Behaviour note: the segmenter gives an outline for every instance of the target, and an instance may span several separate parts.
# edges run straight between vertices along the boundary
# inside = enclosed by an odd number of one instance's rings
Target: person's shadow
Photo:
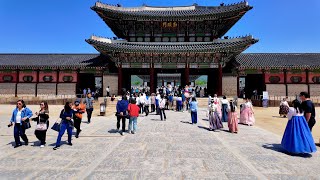
[[[296,154],[288,152],[284,149],[283,148],[281,144],[266,144],[262,145],[262,147],[268,149],[278,152],[286,154],[291,156],[295,156],[305,158],[311,158],[312,156],[311,154],[305,153]]]
[[[118,133],[118,130],[116,129],[112,129],[107,132],[113,134]]]
[[[193,124],[191,122],[187,121],[179,121],[182,123],[189,124]]]

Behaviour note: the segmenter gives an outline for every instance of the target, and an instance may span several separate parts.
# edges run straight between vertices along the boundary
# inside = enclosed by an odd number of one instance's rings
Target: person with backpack
[[[159,105],[159,111],[161,120],[162,122],[163,118],[164,116],[164,121],[166,121],[165,107],[166,103],[166,98],[165,100],[164,95],[162,95],[160,96]]]
[[[125,131],[125,127],[127,111],[129,103],[126,96],[124,95],[123,95],[121,100],[118,101],[116,107],[117,113],[116,111],[117,121],[117,131],[120,132],[120,133],[122,136]],[[122,131],[119,131],[120,125],[120,121],[122,121]],[[135,99],[131,99],[131,101],[136,101]]]
[[[129,128],[128,126],[129,134],[131,134],[129,133],[135,134],[137,129],[137,120],[139,116],[139,112],[140,110],[139,106],[136,105],[136,103],[135,99],[132,99],[129,105],[128,104],[128,109],[127,109],[129,113],[130,117],[129,122]]]
[[[20,137],[22,138],[25,143],[26,147],[28,144],[28,139],[25,133],[26,128],[27,129],[26,125],[29,120],[32,116],[33,115],[31,110],[28,108],[26,106],[25,102],[22,100],[18,100],[17,103],[16,107],[13,111],[9,126],[7,127],[12,127],[14,122],[14,133],[15,144],[14,148],[16,148],[20,146],[22,146],[20,139]]]

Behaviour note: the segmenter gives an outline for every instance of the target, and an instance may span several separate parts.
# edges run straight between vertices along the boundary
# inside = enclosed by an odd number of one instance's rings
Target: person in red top
[[[128,111],[130,116],[129,123],[129,133],[135,134],[137,129],[137,119],[139,115],[140,108],[136,105],[136,100],[134,99],[133,98],[128,106]]]

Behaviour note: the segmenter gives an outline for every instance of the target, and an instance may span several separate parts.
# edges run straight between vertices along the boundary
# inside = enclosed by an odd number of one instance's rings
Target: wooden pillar
[[[119,64],[118,69],[118,95],[123,95],[122,92],[122,87],[123,77],[122,66],[123,65]]]
[[[239,85],[240,87],[239,78],[239,73],[237,73],[237,97],[241,96],[240,95],[240,92],[239,87],[240,89]]]
[[[77,76],[77,80],[75,90],[75,92],[76,96],[79,88],[79,77],[80,69],[77,69],[76,71],[77,75],[75,76]],[[81,90],[79,93],[81,94]],[[81,95],[80,96],[81,98]]]
[[[217,91],[218,96],[221,96],[222,94],[222,67],[221,63],[219,63],[218,72],[218,93]]]
[[[57,69],[56,71],[57,73],[56,78],[57,76],[57,79],[56,82],[57,80],[56,85],[56,97],[58,94],[58,88],[60,73],[60,69]]]
[[[266,80],[265,82],[266,74],[265,76],[265,71],[263,68],[262,72],[263,78],[263,91],[266,91]]]
[[[190,72],[189,63],[186,63],[185,68],[185,75],[184,79],[185,77],[185,82],[186,84],[184,85],[189,85],[190,81],[190,77],[188,76],[190,76]]]
[[[155,93],[155,80],[154,82],[155,77],[154,64],[152,63],[150,63],[150,93]]]
[[[18,68],[16,71],[16,78],[15,91],[15,97],[18,97],[18,90],[17,90],[20,77],[19,78],[20,72],[20,71]]]
[[[287,78],[287,70],[285,69],[283,70],[284,76],[285,89],[285,93],[287,97],[288,95],[288,91]]]
[[[306,76],[306,81],[308,93],[310,96],[310,90],[309,77],[309,70],[307,69],[305,70]]]
[[[38,88],[39,80],[39,76],[40,70],[38,69],[35,71],[37,72],[36,76],[36,80],[35,93],[35,97],[37,97],[38,93]]]

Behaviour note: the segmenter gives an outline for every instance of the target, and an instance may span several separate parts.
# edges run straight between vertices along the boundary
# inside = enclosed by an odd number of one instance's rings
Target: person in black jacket
[[[37,126],[35,132],[36,137],[37,137],[41,144],[40,145],[41,148],[43,148],[46,143],[46,133],[49,126],[49,110],[47,102],[41,102],[40,105],[40,111],[35,113],[37,116],[37,117],[32,119],[32,120],[37,122]],[[46,124],[46,129],[44,129],[38,128],[40,124]]]

